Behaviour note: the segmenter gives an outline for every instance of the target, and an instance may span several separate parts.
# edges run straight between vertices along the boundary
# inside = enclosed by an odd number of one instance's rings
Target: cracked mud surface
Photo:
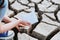
[[[26,14],[31,12],[33,12],[31,11],[32,10],[32,8],[35,9],[33,11],[35,11],[36,12],[36,15],[38,17],[38,21],[40,21],[32,25],[32,27],[25,29],[22,30],[23,31],[23,33],[27,33],[26,35],[26,40],[60,40],[59,36],[60,37],[60,0],[9,0],[9,6],[8,6],[9,8],[8,9],[9,11],[8,12],[8,16],[12,18],[16,18],[14,16],[16,16],[18,14],[22,12],[25,12]],[[25,34],[18,34],[18,38],[20,40],[20,38],[21,38],[21,40],[24,40],[25,38],[23,37],[23,35],[25,36]],[[27,35],[30,35],[31,37],[33,37],[30,39],[30,37],[28,36]],[[21,35],[22,36],[22,38],[19,35]],[[29,34],[27,32],[29,32]],[[27,30],[29,30],[27,31]],[[32,38],[34,38],[32,39]],[[29,38],[29,39],[28,38]],[[55,39],[56,38],[56,39]]]

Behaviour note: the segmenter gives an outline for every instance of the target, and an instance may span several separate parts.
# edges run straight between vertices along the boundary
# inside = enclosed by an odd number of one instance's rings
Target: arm
[[[31,25],[29,22],[24,20],[20,19],[21,21],[19,25],[22,26],[27,26]],[[8,23],[12,21],[13,21],[15,20],[11,20],[8,16],[6,16],[3,18],[3,22],[4,21]]]
[[[9,17],[5,15],[3,19],[4,22],[7,23],[14,21],[13,19],[12,21],[10,17],[9,19]],[[18,26],[17,25],[16,27],[19,32],[20,30]],[[20,25],[23,26],[25,25]],[[17,20],[17,19],[16,18],[16,20]]]
[[[31,24],[29,22],[22,20],[20,20],[19,24],[16,23],[18,23],[18,20],[12,21],[9,17],[5,16],[3,19],[3,21],[8,22],[9,22],[9,23],[2,26],[1,25],[2,29],[1,27],[1,32],[4,32],[15,27],[18,29],[19,32],[20,30],[18,26],[19,25],[20,26],[24,26],[22,27],[26,26],[30,26]],[[4,27],[4,31],[3,29]],[[17,21],[17,22],[16,22],[16,21]]]
[[[0,24],[0,33],[6,32],[7,31],[13,28],[19,24],[20,22],[20,20],[16,20],[16,21],[11,22],[4,25],[1,25],[1,21]]]

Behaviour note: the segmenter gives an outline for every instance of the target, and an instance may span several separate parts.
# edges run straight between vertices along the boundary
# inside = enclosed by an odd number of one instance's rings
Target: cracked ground
[[[8,0],[9,1],[8,12],[7,13],[9,14],[7,16],[9,16],[12,20],[15,20],[15,19],[20,19],[19,15],[23,13],[28,14],[30,13],[33,11],[35,12],[38,19],[38,22],[35,23],[33,24],[32,25],[31,27],[28,28],[27,27],[23,29],[23,28],[20,28],[21,32],[20,32],[17,35],[18,36],[18,40],[60,40],[60,0]],[[32,10],[33,8],[34,10]],[[22,33],[21,33],[22,32]]]

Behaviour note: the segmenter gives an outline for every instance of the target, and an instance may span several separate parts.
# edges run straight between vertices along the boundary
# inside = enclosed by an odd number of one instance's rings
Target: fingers
[[[20,32],[20,29],[17,25],[16,27],[19,32]]]
[[[29,24],[19,24],[19,26],[25,27],[26,26],[32,26]]]
[[[24,26],[22,27],[26,26],[30,26],[31,24],[31,23],[25,20],[21,20],[19,24],[19,26]]]
[[[19,25],[19,26],[23,26],[24,27],[26,25],[20,24]]]
[[[28,22],[26,21],[24,21],[20,24],[22,24],[26,26],[32,25]]]
[[[27,21],[23,21],[27,24],[30,25],[31,23]]]

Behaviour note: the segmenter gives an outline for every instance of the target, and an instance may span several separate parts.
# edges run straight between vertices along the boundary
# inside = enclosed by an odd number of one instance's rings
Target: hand
[[[19,22],[17,26],[15,26],[18,30],[19,31],[20,31],[20,27],[19,26],[25,27],[26,26],[30,26],[31,24],[27,21],[19,19],[20,20],[13,19],[10,21],[15,21]]]
[[[17,31],[20,31],[20,27],[19,26],[25,27],[26,26],[31,26],[31,24],[27,21],[23,20],[19,20],[20,24],[19,22],[18,26],[15,27],[19,30]]]

